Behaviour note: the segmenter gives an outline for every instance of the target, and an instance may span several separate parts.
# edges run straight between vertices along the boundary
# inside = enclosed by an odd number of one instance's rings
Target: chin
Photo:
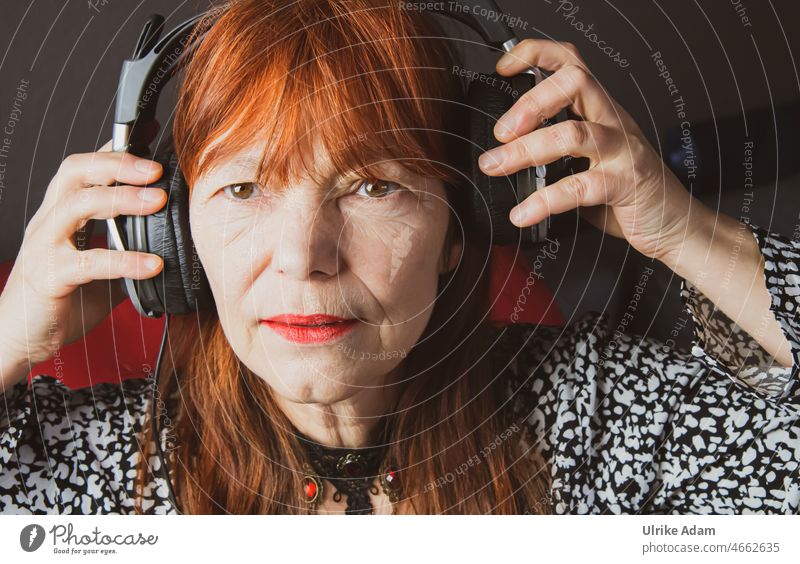
[[[317,380],[309,379],[297,382],[282,382],[280,386],[275,386],[268,382],[275,393],[279,395],[283,398],[294,403],[305,404],[321,404],[325,405],[334,404],[346,400],[358,392],[362,388],[344,385],[334,382],[329,382],[322,386]]]
[[[316,364],[310,363],[308,358],[303,358],[296,362],[282,363],[273,362],[271,366],[252,371],[264,380],[276,394],[287,400],[297,403],[313,403],[330,404],[345,400],[365,389],[369,384],[365,379],[356,377],[345,367],[338,366],[332,363],[327,363],[318,368],[314,368]]]

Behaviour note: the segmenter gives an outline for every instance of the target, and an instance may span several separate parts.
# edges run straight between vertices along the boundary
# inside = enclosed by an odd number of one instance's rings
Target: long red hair
[[[536,450],[522,451],[516,432],[477,464],[468,464],[515,425],[503,403],[505,383],[493,373],[489,360],[487,249],[471,239],[470,192],[460,164],[467,148],[462,140],[464,119],[460,82],[451,69],[454,54],[436,19],[427,13],[405,11],[395,1],[337,0],[240,0],[228,3],[205,23],[206,36],[193,39],[194,50],[186,61],[173,126],[174,146],[190,187],[201,172],[256,141],[268,139],[258,176],[264,186],[284,185],[301,172],[313,174],[301,157],[312,139],[321,141],[338,172],[369,171],[372,164],[387,159],[398,160],[415,172],[444,180],[451,209],[446,245],[459,238],[465,246],[461,260],[451,275],[440,280],[440,292],[429,323],[418,344],[405,359],[410,374],[390,421],[388,456],[396,462],[402,477],[403,496],[397,513],[549,513],[549,469]],[[265,381],[248,370],[237,358],[221,328],[216,312],[172,318],[170,333],[172,358],[160,376],[160,393],[165,397],[179,389],[178,414],[168,430],[179,446],[169,453],[178,503],[185,514],[266,514],[308,512],[301,500],[304,453]],[[144,456],[138,466],[137,512],[141,512],[148,467],[154,448],[148,420],[143,429]]]

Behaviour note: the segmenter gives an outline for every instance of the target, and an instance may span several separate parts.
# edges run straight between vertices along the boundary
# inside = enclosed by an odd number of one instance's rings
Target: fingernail
[[[156,257],[150,257],[145,260],[145,267],[149,270],[156,270],[160,266],[161,262],[160,258]]]
[[[149,174],[157,171],[160,165],[159,165],[153,161],[144,159],[137,159],[134,163],[135,169],[140,172]]]
[[[139,198],[147,202],[159,202],[163,197],[163,190],[156,188],[149,188],[145,187],[140,189],[138,193]]]
[[[513,223],[517,225],[521,224],[524,220],[525,214],[524,210],[520,207],[515,207],[510,214],[510,219]]]
[[[505,140],[510,138],[517,124],[516,117],[507,113],[500,118],[495,127],[495,136],[500,140]]]
[[[484,170],[492,170],[497,168],[502,164],[505,159],[505,151],[490,151],[483,154],[479,157],[479,166]]]
[[[511,65],[512,60],[510,56],[506,54],[502,56],[499,60],[497,64],[497,69],[502,69],[500,70],[507,68]]]

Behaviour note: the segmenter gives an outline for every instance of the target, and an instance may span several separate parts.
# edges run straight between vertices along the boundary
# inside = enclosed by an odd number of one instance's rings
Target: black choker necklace
[[[323,479],[331,482],[336,490],[333,496],[333,501],[340,502],[343,495],[347,496],[347,505],[345,513],[349,515],[374,513],[369,494],[378,495],[379,489],[372,483],[377,475],[382,488],[392,503],[397,502],[399,491],[399,482],[396,468],[384,461],[385,449],[385,433],[381,433],[377,446],[357,448],[327,447],[306,437],[295,428],[295,434],[307,453],[310,464],[303,464],[305,469],[303,499],[311,513],[316,513],[317,506],[323,495]]]

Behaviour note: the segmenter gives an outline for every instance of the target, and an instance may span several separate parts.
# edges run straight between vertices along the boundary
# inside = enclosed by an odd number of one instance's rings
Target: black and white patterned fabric
[[[542,452],[550,465],[553,481],[550,500],[556,513],[595,514],[689,514],[798,513],[800,502],[800,396],[800,322],[795,314],[800,296],[800,245],[751,223],[751,229],[765,260],[765,282],[772,299],[771,308],[792,348],[793,367],[780,367],[761,346],[687,281],[680,285],[685,315],[694,322],[694,341],[691,351],[676,350],[657,340],[623,333],[609,326],[606,313],[590,312],[564,327],[518,324],[495,328],[491,353],[494,366],[507,382],[508,407],[522,424],[521,445]],[[144,378],[71,390],[52,377],[39,374],[28,388],[25,379],[7,392],[0,406],[0,513],[125,514],[133,512],[135,468],[142,452],[137,437],[149,406],[151,380]],[[144,506],[145,513],[174,513],[156,455],[149,458],[152,472]]]
[[[17,384],[6,394],[5,405],[0,405],[0,513],[69,514],[132,514],[134,505],[134,479],[144,446],[139,440],[145,416],[150,408],[152,378],[127,379],[118,384],[104,383],[74,391],[49,375],[36,375],[28,388],[26,379]],[[168,486],[163,478],[159,458],[155,454],[150,457],[151,479],[145,494],[143,512],[154,514],[177,513],[168,500]],[[161,428],[162,448],[167,446],[167,431]],[[155,452],[151,441],[149,452]]]

